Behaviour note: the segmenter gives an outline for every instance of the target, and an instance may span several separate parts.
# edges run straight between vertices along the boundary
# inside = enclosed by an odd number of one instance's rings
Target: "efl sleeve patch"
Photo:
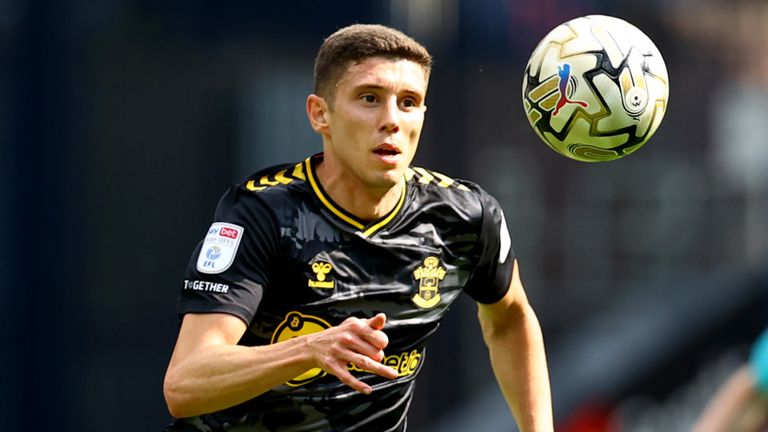
[[[217,222],[212,224],[206,236],[201,248],[197,261],[196,267],[199,272],[207,274],[216,274],[221,273],[228,269],[233,263],[244,231],[243,227],[229,223]]]

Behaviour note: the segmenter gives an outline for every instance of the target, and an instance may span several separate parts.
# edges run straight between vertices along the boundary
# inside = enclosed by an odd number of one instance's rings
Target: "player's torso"
[[[424,364],[426,339],[436,330],[440,320],[465,287],[477,263],[480,205],[475,195],[465,186],[437,173],[417,168],[409,170],[404,193],[393,210],[378,221],[360,221],[337,206],[316,181],[311,158],[301,163],[254,175],[236,191],[236,195],[256,199],[260,208],[269,208],[268,215],[258,214],[276,229],[267,231],[278,238],[270,249],[268,271],[259,278],[264,281],[263,294],[240,344],[250,346],[271,344],[338,325],[348,317],[369,318],[382,311],[388,317],[384,330],[389,339],[383,363],[398,371],[399,378],[391,380],[348,366],[354,375],[375,390],[370,396],[362,395],[318,368],[310,369],[268,392],[240,405],[194,419],[182,419],[175,423],[201,430],[228,430],[232,424],[250,431],[380,431],[399,431],[404,429],[407,410],[413,391],[413,380]],[[236,228],[237,233],[253,233],[260,219]],[[209,262],[207,244],[200,251],[198,270]],[[237,274],[249,275],[246,260],[236,262]],[[224,254],[210,262],[224,260]],[[230,279],[219,282],[238,283]]]
[[[390,340],[383,362],[399,371],[401,381],[409,381],[421,366],[425,341],[436,329],[440,320],[460,293],[471,273],[477,236],[469,222],[471,200],[461,201],[464,191],[446,181],[442,184],[426,170],[410,171],[404,195],[390,214],[370,223],[359,221],[336,206],[312,176],[311,167],[305,166],[305,180],[258,190],[273,209],[280,228],[280,250],[258,311],[241,343],[251,345],[274,343],[337,325],[351,316],[366,318],[382,312],[387,316],[386,332]],[[315,368],[274,391],[306,394],[328,391],[330,387],[342,393],[349,391],[342,383]],[[390,385],[385,380],[370,376],[373,387]],[[364,371],[353,371],[364,376]]]

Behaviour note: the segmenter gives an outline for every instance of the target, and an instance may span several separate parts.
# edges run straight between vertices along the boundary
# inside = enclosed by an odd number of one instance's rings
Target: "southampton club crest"
[[[438,257],[434,256],[429,256],[424,260],[423,265],[419,266],[413,273],[414,277],[419,283],[419,292],[412,297],[412,301],[419,307],[423,309],[429,309],[434,307],[439,304],[441,297],[439,291],[439,284],[446,274],[446,270],[442,266]]]

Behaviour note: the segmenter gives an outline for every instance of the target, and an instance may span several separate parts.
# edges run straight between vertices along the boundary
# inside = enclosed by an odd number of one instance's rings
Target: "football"
[[[523,104],[529,122],[538,136],[550,147],[559,153],[575,160],[587,162],[611,161],[635,152],[648,141],[658,128],[665,114],[669,93],[669,84],[666,66],[661,54],[650,38],[636,27],[621,19],[602,15],[591,15],[573,19],[560,25],[547,34],[534,50],[526,67],[522,89]]]

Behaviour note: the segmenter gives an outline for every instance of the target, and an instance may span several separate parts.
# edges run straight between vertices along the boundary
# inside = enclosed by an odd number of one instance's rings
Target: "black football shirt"
[[[322,159],[321,153],[296,164],[283,165],[260,171],[227,191],[220,201],[212,225],[190,259],[179,302],[179,313],[228,313],[240,318],[249,325],[239,344],[249,346],[271,344],[338,325],[348,317],[369,318],[382,311],[388,317],[384,331],[389,339],[383,363],[397,370],[400,376],[392,381],[349,366],[355,376],[373,387],[372,395],[362,395],[318,368],[312,369],[254,399],[221,411],[193,418],[177,419],[167,430],[200,431],[405,431],[407,410],[411,400],[415,378],[424,362],[426,342],[461,291],[481,303],[493,303],[504,297],[510,283],[514,258],[503,214],[496,200],[476,185],[418,167],[408,168],[405,189],[393,211],[373,223],[362,221],[338,206],[325,192],[315,176],[315,167]]]

